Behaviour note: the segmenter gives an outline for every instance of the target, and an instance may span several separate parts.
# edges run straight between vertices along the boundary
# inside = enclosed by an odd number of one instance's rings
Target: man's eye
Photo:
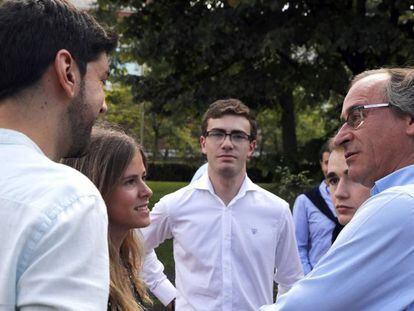
[[[355,111],[351,112],[348,118],[349,120],[354,121],[360,118],[360,113],[358,111]]]
[[[361,113],[358,109],[351,111],[349,115],[348,116],[347,120],[348,124],[352,126],[357,125],[360,123],[362,118]]]
[[[209,136],[216,137],[223,137],[225,134],[221,132],[217,132],[219,131],[215,132],[211,132],[210,131]]]
[[[242,140],[247,139],[247,136],[245,134],[241,133],[233,133],[232,135],[232,139],[238,140]]]
[[[104,79],[105,80],[101,80],[102,88],[107,91],[111,90],[110,89],[110,83],[108,83],[108,80]]]
[[[330,185],[334,186],[338,184],[339,180],[340,179],[336,177],[334,178],[329,178],[328,181],[329,185]]]

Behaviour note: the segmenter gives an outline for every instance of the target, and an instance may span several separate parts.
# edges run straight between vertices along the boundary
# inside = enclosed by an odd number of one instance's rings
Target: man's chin
[[[62,158],[79,158],[85,156],[89,153],[90,149],[90,135],[87,140],[80,143],[78,139],[78,143],[73,145],[68,151],[66,155]]]
[[[354,164],[348,166],[348,175],[349,177],[352,181],[360,183],[361,175],[362,177],[361,170]]]
[[[87,155],[88,154],[88,150],[73,150],[75,151],[69,150],[71,151],[64,156],[63,157],[64,159],[71,158],[80,158]]]
[[[358,169],[357,167],[353,166],[354,167],[349,167],[348,174],[348,175],[353,182],[359,183],[366,187],[370,188],[373,187],[374,183],[373,179],[371,174],[365,170]]]
[[[351,220],[353,215],[349,216],[350,215],[339,215],[338,220],[340,224],[344,226],[348,224]]]
[[[220,176],[224,177],[225,178],[231,178],[235,177],[238,173],[238,171],[231,165],[228,165],[220,167],[218,171]]]

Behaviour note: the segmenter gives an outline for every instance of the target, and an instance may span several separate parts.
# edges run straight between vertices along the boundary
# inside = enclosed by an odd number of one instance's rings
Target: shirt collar
[[[211,192],[213,194],[215,194],[214,188],[208,175],[208,171],[206,171],[199,179],[190,184],[193,188],[203,190],[207,190]],[[246,174],[243,182],[239,190],[239,191],[235,197],[236,198],[244,196],[247,191],[253,191],[258,189],[259,187],[251,181],[247,174]]]
[[[411,165],[400,169],[376,181],[371,191],[371,195],[377,194],[394,186],[401,186],[414,183],[414,165]]]
[[[329,196],[330,194],[329,188],[326,182],[324,181],[326,180],[322,180],[321,184],[320,182],[319,188],[320,192],[325,194]]]
[[[23,145],[28,147],[34,150],[43,155],[45,154],[43,152],[37,144],[26,135],[20,132],[14,130],[8,129],[0,128],[0,144],[7,145],[5,144],[12,145]]]

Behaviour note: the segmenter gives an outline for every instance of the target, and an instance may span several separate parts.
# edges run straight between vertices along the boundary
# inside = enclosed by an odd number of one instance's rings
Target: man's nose
[[[339,129],[335,136],[334,137],[333,142],[335,146],[340,146],[350,140],[350,136],[351,134],[348,127],[346,123],[344,123]]]
[[[102,114],[106,113],[108,109],[106,102],[106,101],[104,98],[103,104],[99,112]]]
[[[349,198],[349,193],[347,183],[343,178],[341,178],[338,184],[337,188],[335,192],[335,196],[338,198],[343,199]]]
[[[227,133],[226,132],[224,139],[222,143],[221,142],[222,147],[230,146],[233,147],[233,143],[231,139],[231,135]]]

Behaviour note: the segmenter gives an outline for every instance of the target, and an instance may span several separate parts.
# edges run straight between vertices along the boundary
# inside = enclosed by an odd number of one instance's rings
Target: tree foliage
[[[199,147],[198,142],[199,131],[198,124],[189,118],[171,117],[167,117],[161,114],[154,113],[151,108],[151,103],[146,102],[136,103],[133,96],[130,86],[119,83],[111,86],[106,93],[106,99],[109,107],[108,112],[105,116],[106,121],[118,124],[129,133],[134,135],[143,147],[146,152],[151,155],[152,160],[157,160],[169,156],[171,152],[179,151],[175,156],[183,158],[197,153]],[[162,145],[159,144],[162,140]]]
[[[333,116],[337,118],[338,106],[351,76],[368,68],[390,65],[405,65],[413,63],[411,53],[414,47],[413,16],[414,1],[390,0],[343,0],[331,1],[309,0],[282,1],[244,0],[213,1],[155,0],[122,0],[115,2],[107,0],[99,0],[102,16],[115,11],[121,7],[132,9],[134,13],[120,21],[118,25],[122,38],[121,57],[123,61],[136,61],[147,66],[149,70],[145,75],[129,78],[136,102],[151,102],[151,113],[184,120],[190,116],[198,118],[210,103],[218,98],[237,97],[259,112],[272,110],[277,118],[272,118],[275,133],[280,131],[280,148],[288,158],[296,159],[298,137],[307,132],[302,121],[298,123],[297,112],[306,118],[325,118],[326,132],[332,132],[338,123],[329,121]],[[305,144],[300,136],[298,144]]]

